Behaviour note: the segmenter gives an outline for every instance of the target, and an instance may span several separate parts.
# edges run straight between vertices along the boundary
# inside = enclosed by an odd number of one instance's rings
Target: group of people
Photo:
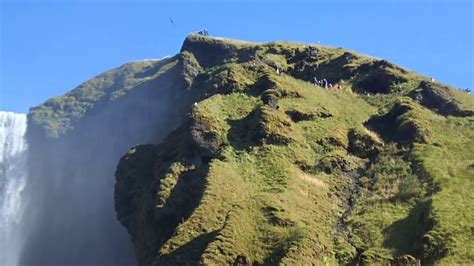
[[[326,89],[330,89],[334,88],[340,91],[344,90],[343,81],[340,82],[335,85],[335,86],[330,82],[326,79],[318,80],[315,76],[314,79],[314,86],[318,87],[322,87]],[[283,74],[282,73],[282,69],[279,67],[281,66],[276,65],[275,68],[275,72],[279,75]]]
[[[197,32],[198,35],[207,36],[209,36],[209,33],[207,29],[205,27],[204,29]]]
[[[318,80],[315,76],[314,79],[314,85],[318,87],[324,87],[326,89],[331,89],[335,86],[334,85],[326,79]],[[342,83],[337,83],[335,87],[336,87],[337,90],[343,90],[343,86]]]

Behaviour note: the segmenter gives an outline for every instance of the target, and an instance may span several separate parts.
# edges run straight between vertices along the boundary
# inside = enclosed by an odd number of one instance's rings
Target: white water
[[[14,266],[18,264],[21,240],[19,224],[21,220],[21,205],[22,207],[21,193],[25,185],[26,173],[26,150],[27,146],[24,137],[26,129],[26,115],[0,111],[0,265],[5,265]]]

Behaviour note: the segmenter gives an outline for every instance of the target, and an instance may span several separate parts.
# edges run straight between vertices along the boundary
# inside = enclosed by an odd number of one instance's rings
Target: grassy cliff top
[[[180,71],[184,73],[184,77],[188,83],[202,69],[219,69],[215,66],[224,66],[226,71],[218,74],[224,75],[231,73],[239,74],[245,64],[253,64],[257,66],[265,65],[270,68],[278,68],[299,79],[311,82],[314,77],[327,79],[335,83],[342,81],[355,84],[354,89],[380,89],[375,87],[379,85],[386,90],[398,90],[416,88],[417,82],[428,79],[383,60],[379,60],[340,48],[336,48],[318,45],[309,45],[285,42],[275,42],[259,44],[222,38],[214,38],[195,34],[191,34],[185,40],[181,49],[181,53],[176,56],[157,60],[146,60],[127,63],[117,68],[103,73],[81,84],[65,95],[52,98],[38,106],[30,109],[30,121],[41,128],[47,136],[57,137],[70,131],[88,112],[114,101],[134,90],[141,89],[149,83],[159,78],[180,63],[184,65]],[[378,80],[367,80],[364,76],[379,76],[387,84],[377,84]],[[248,72],[233,80],[248,81],[247,74],[254,75]],[[463,102],[465,98],[461,93],[453,92],[459,101]],[[158,89],[164,85],[152,83]],[[332,71],[337,69],[341,71]]]

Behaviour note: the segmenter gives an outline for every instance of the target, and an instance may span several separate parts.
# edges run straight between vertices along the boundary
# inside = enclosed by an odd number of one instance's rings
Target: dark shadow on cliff
[[[386,142],[394,142],[399,145],[411,147],[415,142],[420,143],[425,143],[426,141],[425,137],[426,133],[419,125],[418,118],[411,115],[412,114],[420,111],[417,106],[410,101],[402,100],[395,103],[391,109],[385,114],[372,116],[364,125],[366,128],[379,134],[380,137]]]
[[[104,96],[94,97],[87,89],[78,89],[69,97],[64,97],[49,109],[62,115],[66,111],[75,114],[64,117],[71,120],[71,126],[58,139],[48,139],[38,124],[33,126],[30,119],[28,138],[29,145],[29,161],[28,170],[30,176],[24,191],[29,201],[26,207],[24,225],[25,245],[22,252],[21,263],[27,265],[132,265],[135,260],[129,236],[116,220],[113,197],[114,180],[113,176],[118,159],[130,147],[139,143],[158,143],[180,123],[189,108],[192,96],[185,93],[185,83],[180,74],[179,68],[175,66],[159,74],[163,62],[158,62],[141,72],[134,73],[133,63],[126,65],[110,78],[111,85],[103,85],[100,91]],[[127,208],[144,208],[140,197],[137,197],[123,208],[125,213],[131,212]],[[139,186],[140,180],[132,187],[123,187],[131,191],[126,196],[131,196],[143,192],[144,188]],[[139,83],[133,83],[128,87],[124,85],[132,76],[137,77],[154,76]],[[61,102],[74,109],[61,109]],[[55,121],[51,116],[45,122]],[[150,197],[150,193],[143,193],[144,197]],[[123,196],[123,201],[129,200]]]
[[[258,116],[259,111],[255,110],[247,115],[247,116],[241,119],[233,120],[228,118],[227,122],[230,126],[227,135],[228,140],[234,149],[239,150],[247,150],[258,143],[259,139],[258,135],[256,131],[258,122]]]
[[[430,253],[430,251],[425,249],[425,235],[433,226],[433,222],[430,218],[432,200],[419,202],[415,207],[414,205],[407,217],[396,221],[386,228],[385,228],[383,232],[386,237],[383,244],[387,248],[394,249],[394,256],[412,255],[419,259],[423,259],[425,253]],[[432,261],[433,262],[443,256],[443,247],[437,247],[437,254],[430,254],[429,256]]]
[[[201,256],[205,251],[208,245],[219,235],[220,229],[211,232],[202,234],[194,238],[188,242],[172,252],[158,257],[154,262],[158,265],[200,265],[199,261]]]
[[[161,236],[162,244],[171,237],[178,225],[189,218],[199,204],[202,198],[205,186],[205,178],[208,172],[208,165],[203,166],[205,167],[195,170],[187,171],[180,176],[177,183],[173,189],[163,208],[157,212],[157,218],[160,224],[162,231]]]
[[[440,115],[447,116],[467,117],[474,115],[474,110],[470,109],[463,108],[456,99],[449,87],[434,83],[435,82],[422,81],[417,89],[410,92],[409,96],[418,103],[423,106],[427,108]]]

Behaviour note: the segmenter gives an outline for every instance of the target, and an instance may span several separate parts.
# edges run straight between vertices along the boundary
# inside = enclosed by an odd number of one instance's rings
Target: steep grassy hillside
[[[341,49],[285,43],[254,44],[191,35],[185,41],[180,55],[191,59],[196,75],[190,82],[190,91],[200,91],[204,96],[192,109],[180,127],[159,144],[133,147],[121,160],[117,168],[116,207],[119,219],[131,234],[140,265],[232,264],[236,265],[263,264],[359,263],[408,264],[424,263],[455,264],[468,263],[474,260],[472,191],[474,187],[474,97],[439,84],[383,60],[378,60]],[[314,77],[342,85],[342,90],[320,88],[312,84]]]
[[[474,261],[473,199],[474,153],[474,97],[387,62],[338,48],[288,43],[260,44],[190,35],[177,56],[159,62],[133,64],[94,79],[68,94],[32,110],[30,117],[38,131],[54,139],[103,135],[126,131],[126,142],[118,137],[106,145],[144,143],[132,147],[120,160],[116,170],[115,204],[118,220],[128,229],[140,265],[232,264],[237,265],[281,264],[296,265],[319,264],[467,264]],[[329,80],[335,87],[328,89],[313,85],[314,78]],[[91,128],[105,130],[92,135]]]

